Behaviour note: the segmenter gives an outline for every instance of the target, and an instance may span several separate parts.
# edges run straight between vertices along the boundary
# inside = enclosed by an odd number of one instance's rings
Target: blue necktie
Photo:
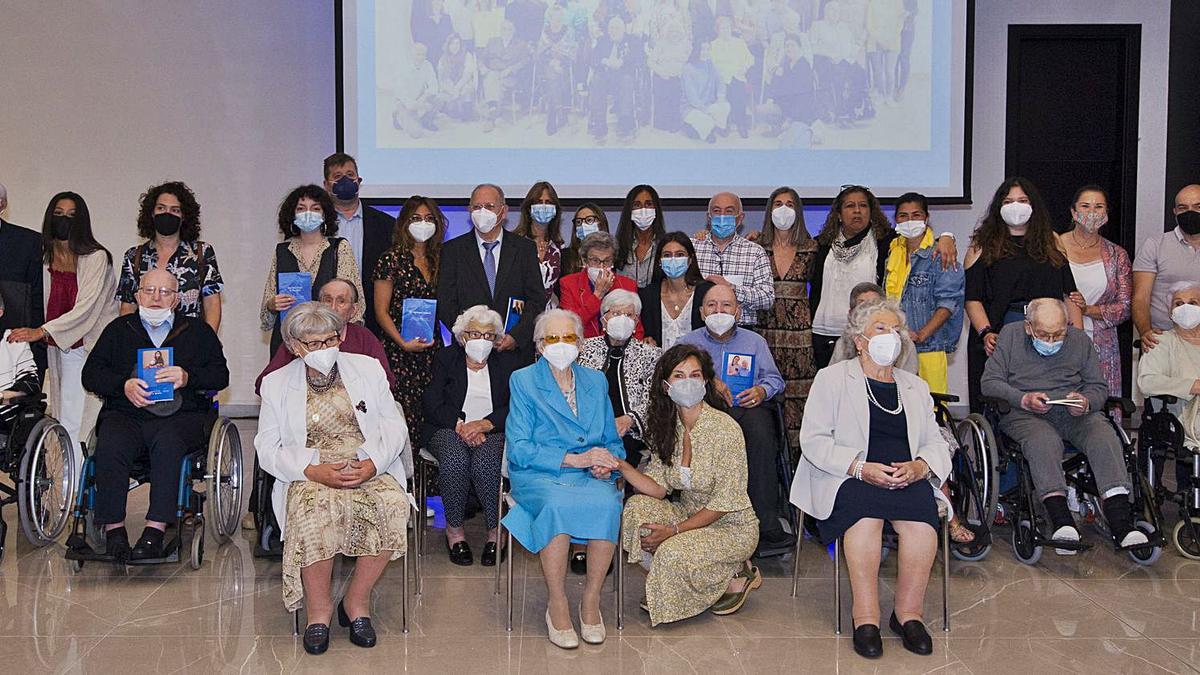
[[[496,262],[493,249],[500,244],[497,240],[496,242],[483,242],[482,244],[485,249],[484,266],[485,273],[489,287],[490,294],[494,296],[495,291],[496,271]]]

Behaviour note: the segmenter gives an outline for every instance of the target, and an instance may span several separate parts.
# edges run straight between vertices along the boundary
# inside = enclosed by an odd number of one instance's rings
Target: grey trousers
[[[1065,492],[1067,488],[1062,467],[1065,440],[1086,456],[1101,496],[1111,489],[1121,487],[1131,492],[1131,485],[1123,457],[1120,439],[1102,412],[1094,411],[1080,417],[1073,417],[1062,407],[1056,406],[1044,416],[1016,409],[1000,419],[1000,430],[1020,444],[1022,453],[1029,464],[1038,499],[1055,492]]]

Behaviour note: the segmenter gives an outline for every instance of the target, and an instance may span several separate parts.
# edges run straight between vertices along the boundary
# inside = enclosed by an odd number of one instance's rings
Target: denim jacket
[[[900,303],[906,315],[909,328],[914,331],[918,330],[928,322],[938,308],[947,308],[952,316],[924,343],[916,345],[917,351],[921,353],[937,351],[955,352],[963,327],[965,284],[965,272],[961,265],[949,270],[943,270],[940,260],[934,260],[935,246],[918,249],[912,256],[910,269]]]

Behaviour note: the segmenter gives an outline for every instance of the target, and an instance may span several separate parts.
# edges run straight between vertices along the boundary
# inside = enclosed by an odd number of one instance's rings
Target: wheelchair
[[[207,441],[188,451],[179,469],[177,508],[173,534],[169,528],[162,558],[121,562],[105,554],[104,532],[94,521],[95,485],[94,481],[96,436],[95,430],[84,447],[85,458],[80,474],[80,485],[72,514],[71,533],[67,541],[66,559],[70,561],[74,571],[79,572],[86,562],[92,561],[128,565],[145,565],[180,562],[184,546],[184,531],[188,530],[189,564],[194,571],[203,564],[205,525],[220,545],[226,543],[240,528],[243,454],[239,431],[229,418],[221,416],[215,402],[206,411],[205,429]],[[130,491],[147,482],[149,465],[144,455],[132,468]]]
[[[948,405],[960,401],[959,396],[931,392],[936,422],[952,440],[952,473],[947,482],[950,502],[960,523],[975,534],[975,539],[962,545],[949,540],[950,552],[956,559],[963,561],[979,561],[987,557],[992,547],[991,526],[995,518],[998,477],[997,463],[993,450],[995,443],[990,440],[990,427],[977,415],[969,415],[960,423],[951,416]]]
[[[1002,433],[995,434],[1000,416],[1009,412],[1011,407],[1006,400],[982,397],[983,414],[968,416],[970,434],[978,434],[996,462],[992,492],[987,498],[997,504],[996,508],[1011,525],[1011,544],[1016,558],[1024,564],[1033,565],[1040,560],[1044,546],[1075,551],[1089,550],[1092,544],[1058,542],[1043,534],[1043,516],[1035,495],[1030,468],[1018,444]],[[1130,495],[1135,527],[1146,535],[1149,543],[1125,550],[1134,562],[1143,566],[1153,565],[1161,555],[1164,541],[1161,531],[1161,513],[1146,475],[1141,471],[1138,450],[1124,430],[1109,414],[1105,415],[1121,442],[1126,468],[1133,486]],[[1080,510],[1086,521],[1093,518],[1098,530],[1112,539],[1101,505],[1102,500],[1085,455],[1067,444],[1062,466],[1068,486],[1080,496]],[[1104,412],[1119,411],[1123,417],[1132,414],[1135,408],[1131,400],[1120,398],[1108,398]],[[1112,540],[1114,550],[1121,551],[1116,541]]]
[[[254,485],[251,503],[249,508],[255,519],[255,536],[253,548],[254,557],[278,560],[283,557],[283,545],[280,535],[280,529],[272,504],[272,494],[275,478],[260,468],[256,459],[254,465]]]
[[[1179,520],[1171,534],[1172,543],[1181,555],[1192,560],[1200,560],[1200,454],[1184,446],[1184,428],[1167,407],[1179,401],[1176,397],[1164,395],[1146,398],[1138,434],[1139,469],[1146,478],[1154,500],[1160,506],[1171,502],[1178,506]],[[1174,490],[1162,481],[1167,464],[1172,462],[1175,468]]]
[[[16,414],[8,429],[0,430],[0,472],[7,473],[13,485],[0,482],[0,560],[4,556],[7,526],[2,514],[3,506],[17,503],[19,523],[26,539],[36,547],[43,547],[58,539],[66,526],[75,492],[77,475],[76,456],[70,435],[58,421],[47,415],[44,395],[14,399]]]

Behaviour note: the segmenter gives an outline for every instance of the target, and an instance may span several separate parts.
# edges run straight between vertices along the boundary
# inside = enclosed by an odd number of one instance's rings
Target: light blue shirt
[[[732,335],[725,341],[715,340],[706,327],[701,327],[681,337],[677,343],[691,344],[708,352],[720,374],[725,363],[724,354],[748,354],[753,356],[755,365],[754,384],[763,387],[768,400],[783,390],[784,382],[764,338],[751,330],[735,327]]]
[[[362,270],[363,260],[363,240],[364,236],[363,209],[361,201],[354,214],[348,218],[338,211],[338,236],[347,240],[352,249],[359,269]]]
[[[174,314],[156,328],[152,326],[143,319],[141,321],[155,347],[161,347],[173,326]]]

